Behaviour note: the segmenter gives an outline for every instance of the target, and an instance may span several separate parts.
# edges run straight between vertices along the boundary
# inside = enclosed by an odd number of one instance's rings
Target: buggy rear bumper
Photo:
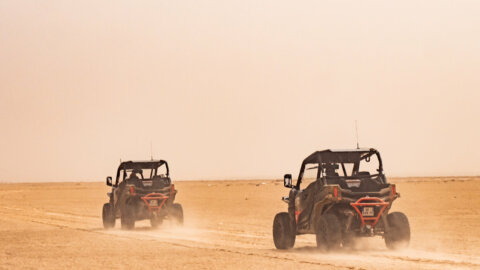
[[[390,204],[379,198],[373,197],[362,197],[355,202],[349,203],[355,210],[359,216],[362,223],[361,226],[364,227],[367,225],[370,227],[374,227],[382,216],[385,210]],[[364,207],[372,207],[376,210],[376,215],[370,216],[365,216],[363,211]]]
[[[140,197],[148,207],[150,213],[154,212],[158,213],[165,204],[169,197],[169,196],[166,195],[161,193],[151,193],[144,196]]]

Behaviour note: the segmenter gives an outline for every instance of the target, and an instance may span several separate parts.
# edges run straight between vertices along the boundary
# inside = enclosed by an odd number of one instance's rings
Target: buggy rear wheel
[[[315,228],[317,248],[323,250],[327,250],[338,249],[342,242],[342,238],[341,225],[339,219],[333,214],[325,214],[320,216],[315,224]]]
[[[113,212],[113,210],[110,203],[106,203],[103,205],[102,214],[102,219],[104,228],[107,229],[113,228],[115,225],[115,216]]]
[[[136,221],[135,213],[135,209],[133,205],[126,204],[122,209],[121,214],[121,225],[122,229],[132,230],[135,226],[135,219]]]
[[[173,203],[170,208],[170,212],[169,212],[171,220],[172,220],[175,225],[183,225],[184,220],[183,211],[181,204],[177,203]]]
[[[409,245],[410,237],[410,228],[408,219],[404,213],[400,212],[394,212],[387,215],[387,219],[389,231],[385,233],[385,241],[387,248],[392,249],[398,249],[407,247]]]
[[[295,242],[296,235],[293,222],[291,220],[289,214],[285,212],[281,212],[276,215],[274,219],[273,226],[273,238],[276,249],[288,249],[293,247]]]

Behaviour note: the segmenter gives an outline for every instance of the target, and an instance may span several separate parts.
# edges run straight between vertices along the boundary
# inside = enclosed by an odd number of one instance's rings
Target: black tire
[[[184,222],[183,209],[180,203],[175,203],[170,206],[169,214],[173,224],[182,226]]]
[[[133,205],[126,204],[122,209],[121,216],[121,225],[122,229],[132,230],[135,226],[135,219],[136,221],[135,213],[135,209]]]
[[[295,242],[296,236],[295,228],[293,223],[288,213],[282,212],[276,215],[274,219],[273,226],[273,238],[276,249],[288,249],[293,247]]]
[[[341,225],[339,219],[333,214],[325,214],[320,216],[317,220],[315,224],[315,228],[316,238],[317,247],[322,250],[332,250],[340,248],[342,242],[342,238]]]
[[[113,212],[113,210],[110,203],[106,203],[103,205],[102,214],[102,219],[104,228],[107,229],[113,228],[115,225],[115,216]]]
[[[398,212],[394,212],[387,215],[387,220],[389,227],[389,231],[385,233],[385,241],[387,248],[392,249],[398,249],[408,247],[410,240],[410,228],[408,219],[404,213]]]
[[[150,223],[152,228],[155,229],[159,227],[163,222],[163,219],[159,218],[159,217],[154,216],[150,218]]]

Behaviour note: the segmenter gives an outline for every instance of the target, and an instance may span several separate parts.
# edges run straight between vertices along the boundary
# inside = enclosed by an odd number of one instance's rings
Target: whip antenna
[[[359,149],[359,140],[358,131],[358,127],[357,120],[355,120],[356,137],[357,145],[357,149]]]
[[[150,144],[151,159],[152,162],[153,160],[153,150],[151,149],[153,149],[152,145],[152,141]]]

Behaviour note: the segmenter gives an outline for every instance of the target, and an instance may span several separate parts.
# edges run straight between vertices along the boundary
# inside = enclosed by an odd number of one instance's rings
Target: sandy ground
[[[158,229],[151,230],[148,221],[137,222],[135,231],[120,231],[118,220],[115,230],[104,230],[101,221],[101,207],[107,200],[106,192],[110,190],[102,183],[53,183],[31,184],[0,184],[0,269],[63,269],[67,268],[84,269],[112,268],[187,269],[291,269],[295,267],[321,269],[480,269],[480,178],[449,177],[445,178],[420,178],[392,179],[402,196],[394,205],[392,210],[406,213],[411,223],[412,240],[409,248],[401,251],[387,251],[382,238],[362,239],[354,250],[323,253],[315,250],[315,237],[311,235],[298,236],[294,250],[280,251],[274,248],[271,231],[274,214],[286,210],[286,204],[279,199],[289,191],[282,186],[282,181],[217,181],[177,182],[178,194],[177,201],[183,204],[185,215],[185,227],[174,228],[166,224]]]

